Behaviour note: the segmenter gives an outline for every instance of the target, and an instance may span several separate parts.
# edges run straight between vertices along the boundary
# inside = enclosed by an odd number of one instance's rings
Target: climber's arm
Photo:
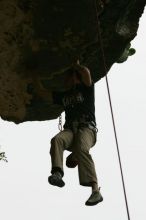
[[[92,84],[92,80],[90,71],[86,66],[80,65],[79,60],[76,60],[78,61],[74,64],[73,65],[73,66],[79,73],[81,77],[83,83],[87,86],[91,86]]]

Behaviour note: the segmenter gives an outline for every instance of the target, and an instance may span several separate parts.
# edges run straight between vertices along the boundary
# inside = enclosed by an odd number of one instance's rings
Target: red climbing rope
[[[108,80],[107,74],[106,61],[104,52],[102,39],[101,35],[99,19],[98,17],[97,2],[98,1],[94,0],[95,1],[95,5],[97,20],[97,28],[99,40],[101,51],[101,53],[103,61],[104,70],[106,81],[108,95],[110,107],[112,119],[114,132],[116,144],[118,157],[120,169],[122,182],[124,194],[125,202],[127,213],[128,220],[130,220],[130,215],[129,210],[127,197],[126,192],[126,190],[124,178],[122,166],[121,158],[120,154],[118,141],[116,128],[114,116],[112,104],[111,98],[109,85]]]

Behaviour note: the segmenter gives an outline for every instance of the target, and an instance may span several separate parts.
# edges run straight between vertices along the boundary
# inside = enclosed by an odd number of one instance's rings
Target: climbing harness
[[[101,34],[100,25],[98,17],[97,2],[98,1],[94,0],[95,4],[96,15],[97,19],[97,28],[99,40],[100,47],[101,49],[101,53],[103,62],[104,70],[106,81],[108,95],[110,107],[112,120],[113,124],[114,133],[115,137],[116,144],[118,157],[120,170],[121,174],[121,176],[123,188],[124,195],[126,208],[128,220],[130,220],[130,215],[129,210],[127,197],[126,192],[126,190],[124,178],[122,166],[121,158],[120,154],[118,141],[116,128],[114,116],[112,104],[111,98],[109,85],[108,80],[107,74],[106,61],[104,52],[102,39]]]
[[[59,118],[58,128],[61,132],[63,130],[62,123],[62,115],[60,115]]]

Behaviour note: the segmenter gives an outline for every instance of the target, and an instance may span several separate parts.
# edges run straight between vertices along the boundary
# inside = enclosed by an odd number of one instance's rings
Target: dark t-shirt
[[[73,88],[64,92],[53,92],[53,98],[54,104],[56,104],[63,105],[65,112],[65,118],[66,122],[71,122],[77,120],[79,120],[84,117],[86,121],[91,121],[95,122],[95,108],[94,101],[95,103],[94,90],[94,82],[91,86],[87,86],[82,83],[83,84],[78,84]]]

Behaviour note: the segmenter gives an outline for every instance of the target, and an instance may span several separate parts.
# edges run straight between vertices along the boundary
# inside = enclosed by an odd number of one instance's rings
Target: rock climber
[[[52,138],[50,151],[52,166],[51,174],[48,178],[49,183],[55,186],[62,187],[66,184],[63,180],[64,173],[63,166],[63,154],[64,150],[68,150],[72,152],[68,157],[65,164],[69,167],[73,167],[78,166],[79,181],[81,186],[87,186],[91,187],[92,191],[90,196],[85,204],[89,206],[95,205],[103,200],[98,184],[94,163],[92,158],[89,152],[90,148],[94,146],[96,142],[96,136],[97,132],[95,115],[94,94],[94,84],[91,77],[90,70],[85,66],[81,65],[78,59],[73,65],[73,67],[70,72],[67,76],[65,80],[65,85],[66,89],[65,92],[53,92],[52,95],[53,103],[56,104],[62,105],[65,111],[65,119],[64,130],[60,132],[54,137]]]

